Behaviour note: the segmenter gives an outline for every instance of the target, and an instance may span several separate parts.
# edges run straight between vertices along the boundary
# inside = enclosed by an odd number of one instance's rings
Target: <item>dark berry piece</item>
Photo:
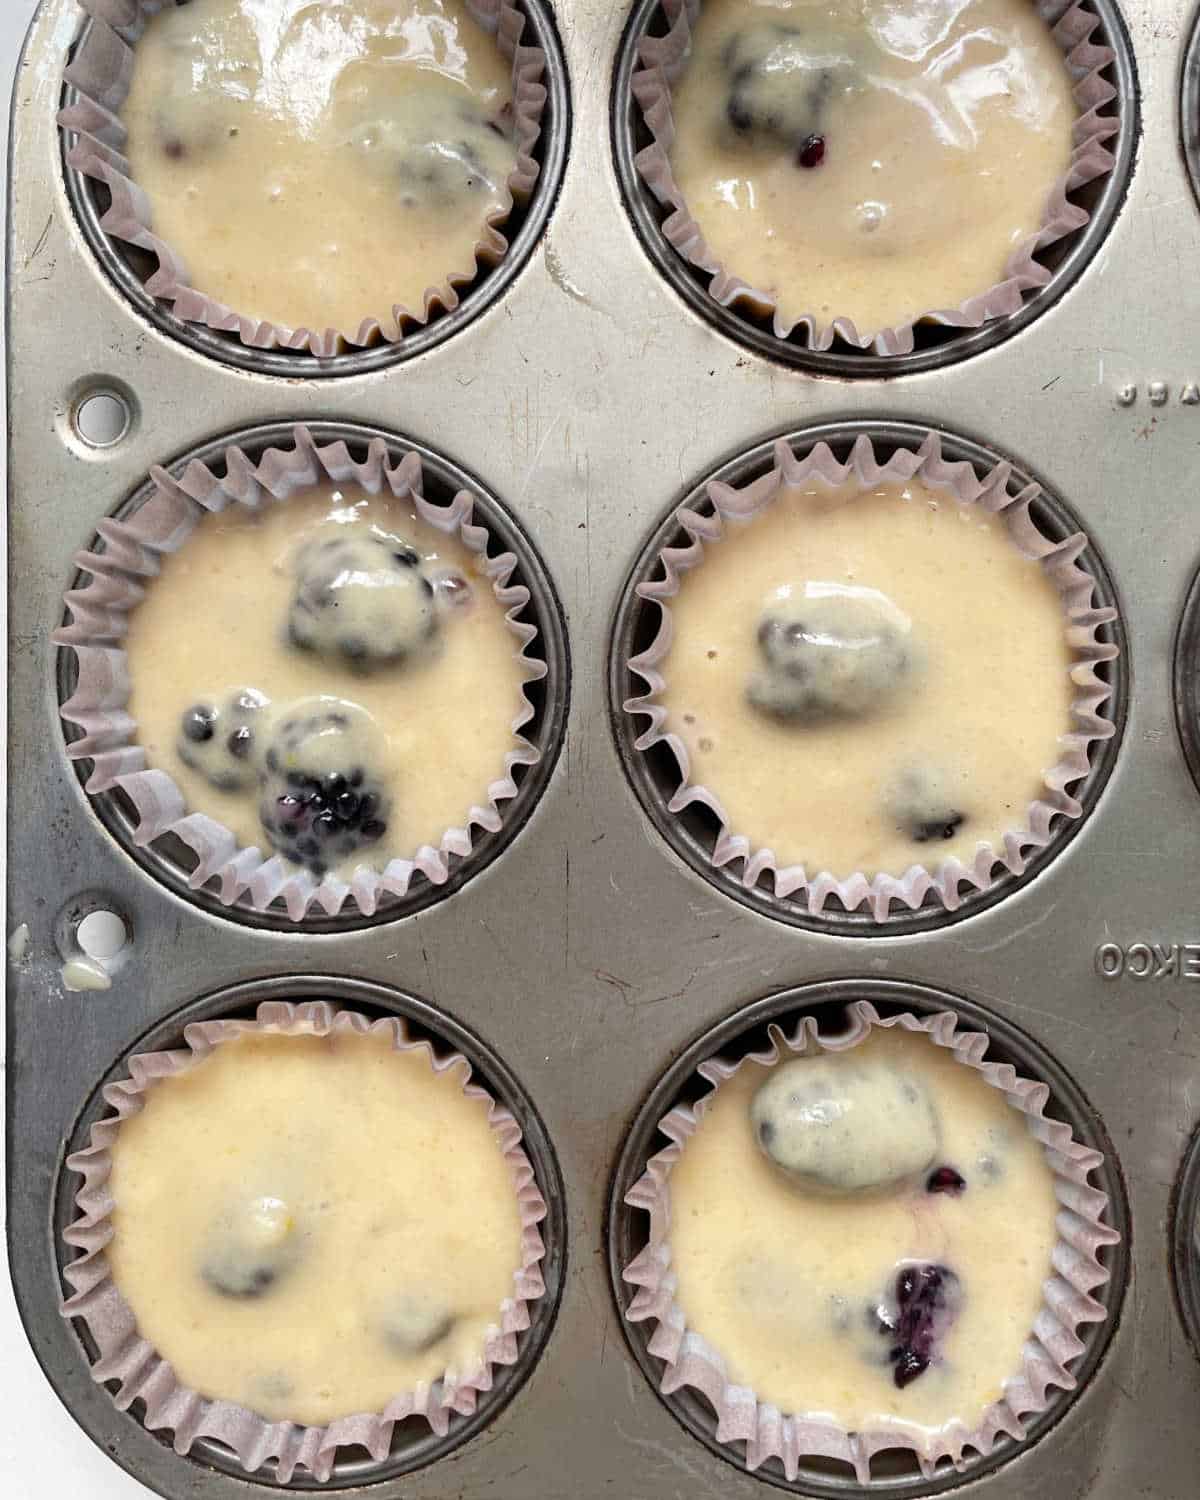
[[[313,832],[318,838],[324,840],[334,835],[338,830],[338,820],[334,812],[326,808],[314,817],[311,824]]]
[[[926,1191],[932,1194],[945,1193],[957,1196],[965,1190],[966,1181],[956,1170],[948,1166],[941,1166],[931,1173],[926,1183]]]
[[[961,1298],[959,1278],[948,1268],[931,1263],[904,1266],[897,1275],[894,1292],[895,1314],[889,1309],[880,1309],[880,1330],[889,1340],[888,1360],[893,1368],[893,1381],[898,1388],[903,1388],[923,1373],[937,1356],[939,1346],[955,1317]]]
[[[964,790],[960,778],[935,762],[919,760],[902,769],[884,791],[883,810],[899,831],[918,844],[951,839],[969,819],[968,813],[957,803]]]
[[[184,764],[204,775],[211,784],[222,791],[236,791],[252,786],[257,775],[254,723],[266,705],[266,699],[253,689],[236,689],[215,702],[195,704],[182,715],[175,750]]]
[[[335,710],[296,714],[282,723],[266,757],[259,812],[262,828],[279,855],[305,867],[319,880],[327,873],[332,859],[348,857],[381,837],[388,827],[384,820],[390,805],[380,776],[370,768],[382,760],[383,747],[372,719],[363,709],[350,705]]]
[[[266,1264],[231,1264],[226,1261],[207,1262],[202,1268],[201,1274],[208,1285],[223,1296],[238,1299],[252,1299],[262,1296],[277,1280],[277,1271]]]
[[[965,820],[964,814],[953,810],[945,816],[916,824],[912,832],[914,842],[921,843],[952,838]]]
[[[734,91],[730,96],[726,106],[726,117],[731,128],[739,135],[749,134],[754,124],[754,118],[739,91]]]
[[[191,743],[198,744],[208,742],[214,737],[217,714],[212,707],[205,705],[198,705],[186,711],[182,718],[181,727],[184,738]]]
[[[826,151],[826,145],[825,138],[818,134],[811,134],[802,143],[798,151],[797,158],[798,164],[804,169],[812,169],[820,166],[825,159]]]
[[[903,1389],[928,1368],[929,1361],[916,1354],[912,1349],[893,1349],[888,1357],[894,1364],[893,1377],[896,1387]]]

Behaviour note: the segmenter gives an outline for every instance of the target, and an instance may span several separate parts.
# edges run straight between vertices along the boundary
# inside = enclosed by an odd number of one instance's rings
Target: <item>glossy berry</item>
[[[181,721],[181,732],[186,740],[195,744],[205,743],[212,739],[215,731],[216,713],[210,705],[197,705],[184,712]]]
[[[901,1389],[923,1374],[936,1357],[939,1344],[954,1319],[961,1296],[959,1278],[948,1268],[932,1264],[917,1264],[903,1267],[897,1276],[894,1293],[894,1313],[889,1309],[880,1309],[878,1316],[880,1331],[892,1339],[887,1358],[892,1367],[894,1384]]]
[[[825,138],[818,134],[811,134],[800,145],[797,156],[798,165],[806,169],[812,169],[820,166],[825,159],[826,151],[826,145]]]
[[[941,1166],[931,1173],[926,1182],[926,1191],[932,1194],[946,1193],[956,1196],[962,1193],[966,1186],[966,1181],[956,1170],[948,1166]]]
[[[256,752],[257,730],[267,700],[254,689],[237,689],[224,695],[218,701],[193,703],[181,716],[175,751],[185,765],[201,774],[218,790],[232,792],[253,786],[257,776]]]
[[[267,752],[261,782],[260,821],[272,845],[284,858],[306,867],[317,878],[323,877],[332,865],[379,841],[388,832],[388,800],[380,778],[363,764],[364,759],[377,761],[377,748],[370,751],[370,722],[362,710],[348,704],[337,710],[306,711],[300,705],[280,723]]]
[[[295,560],[295,589],[287,617],[288,639],[297,649],[325,654],[359,672],[400,663],[431,648],[439,631],[439,615],[433,582],[424,572],[420,555],[408,545],[371,534],[333,538],[308,544]]]

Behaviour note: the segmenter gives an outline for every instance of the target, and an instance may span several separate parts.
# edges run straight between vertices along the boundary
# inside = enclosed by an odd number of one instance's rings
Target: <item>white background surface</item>
[[[136,1500],[152,1493],[128,1476],[96,1449],[59,1402],[35,1361],[17,1314],[7,1272],[6,1239],[0,1236],[0,1387],[0,1494],[7,1500]],[[0,0],[0,88],[4,102],[3,151],[7,184],[8,109],[17,61],[37,0]],[[0,490],[7,494],[4,455],[0,450]],[[0,1109],[0,1143],[3,1135],[3,1113]],[[0,538],[4,535],[4,517],[0,515]],[[3,1200],[0,1196],[0,1221],[4,1215]]]

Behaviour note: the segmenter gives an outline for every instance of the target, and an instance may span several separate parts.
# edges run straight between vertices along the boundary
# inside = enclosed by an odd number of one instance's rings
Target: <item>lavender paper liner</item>
[[[962,887],[983,892],[993,881],[996,867],[1019,876],[1028,862],[1027,851],[1045,849],[1055,839],[1055,819],[1080,819],[1084,807],[1068,788],[1090,775],[1092,744],[1112,739],[1117,729],[1101,708],[1113,691],[1096,669],[1119,656],[1117,645],[1103,639],[1100,631],[1118,617],[1115,609],[1097,604],[1095,581],[1077,562],[1088,542],[1081,532],[1054,543],[1039,530],[1030,509],[1040,492],[1036,483],[1010,494],[1011,465],[1002,461],[981,479],[970,463],[944,460],[938,435],[930,431],[917,450],[901,446],[881,465],[869,437],[860,434],[846,463],[839,462],[826,442],[817,443],[801,459],[783,439],[776,444],[773,470],[740,489],[713,481],[708,487],[711,517],[682,504],[676,516],[688,539],[685,545],[664,547],[658,557],[664,577],[637,584],[637,595],[660,606],[661,622],[652,643],[625,664],[647,684],[647,692],[624,701],[624,712],[650,720],[634,743],[638,752],[665,743],[678,767],[680,781],[667,806],[675,814],[696,803],[708,808],[721,824],[710,859],[717,869],[742,860],[741,884],[749,891],[769,876],[776,898],[803,897],[808,912],[818,916],[833,897],[849,912],[868,904],[876,921],[885,921],[893,902],[915,911],[931,893],[951,912],[963,903]],[[667,727],[668,712],[657,699],[667,684],[662,665],[670,650],[673,628],[670,603],[687,573],[702,564],[706,548],[724,542],[729,526],[747,521],[770,506],[783,488],[815,483],[833,488],[854,479],[866,491],[885,483],[906,483],[912,480],[1003,517],[1011,540],[1026,556],[1037,559],[1063,599],[1065,634],[1072,653],[1072,731],[1060,737],[1061,759],[1044,774],[1044,793],[1027,809],[1027,826],[1005,832],[1001,848],[982,843],[970,865],[951,857],[933,869],[917,863],[901,874],[856,872],[842,879],[822,870],[810,876],[803,865],[779,866],[771,848],[758,847],[731,826],[716,791],[690,781],[690,758],[682,739]]]
[[[58,121],[66,136],[66,166],[107,187],[112,199],[99,224],[105,234],[152,255],[156,268],[144,284],[149,295],[170,304],[179,319],[235,336],[249,348],[303,351],[327,359],[352,348],[402,341],[407,329],[424,326],[437,315],[451,312],[460,304],[459,290],[474,283],[484,269],[496,266],[509,250],[501,229],[515,205],[529,200],[541,168],[532,153],[541,133],[547,90],[541,81],[547,64],[544,51],[521,41],[526,17],[510,0],[464,0],[474,19],[493,36],[500,51],[511,64],[516,163],[506,182],[508,202],[485,218],[470,267],[449,268],[442,283],[426,288],[420,309],[394,304],[395,335],[375,317],[366,317],[356,329],[292,329],[231,308],[192,286],[184,257],[153,232],[153,204],[134,180],[124,152],[128,133],[118,114],[130,88],[134,50],[148,20],[173,0],[77,0],[92,21],[91,30],[64,72],[65,82],[76,91],[76,99],[60,111]]]
[[[1087,224],[1091,214],[1069,196],[1112,171],[1116,161],[1105,143],[1121,129],[1119,119],[1101,112],[1117,98],[1117,89],[1100,75],[1114,61],[1114,51],[1091,40],[1100,19],[1076,0],[1031,0],[1064,54],[1078,108],[1069,169],[1052,187],[1039,231],[1012,251],[1001,280],[955,307],[923,310],[901,325],[860,333],[850,317],[836,316],[824,324],[811,312],[788,322],[770,294],[750,285],[714,255],[686,204],[671,167],[670,152],[675,136],[670,91],[686,69],[693,31],[704,0],[660,0],[670,28],[663,37],[643,36],[638,51],[640,66],[631,79],[631,89],[653,141],[635,155],[635,168],[659,203],[670,211],[660,230],[666,240],[683,259],[706,275],[709,293],[722,307],[772,318],[772,334],[782,341],[801,329],[805,347],[828,351],[836,336],[849,345],[881,355],[901,355],[913,352],[915,324],[930,323],[969,330],[1019,311],[1026,293],[1048,286],[1055,273],[1035,259],[1044,248]]]
[[[489,531],[473,519],[475,498],[461,489],[447,506],[423,498],[421,459],[409,451],[392,467],[384,440],[371,440],[364,463],[356,462],[343,440],[320,447],[304,425],[295,426],[293,449],[269,448],[256,465],[236,444],[226,449],[224,479],[198,460],[190,463],[178,481],[159,466],[151,470],[154,493],[126,520],[103,519],[96,526],[103,549],[77,552],[74,562],[91,580],[64,595],[71,622],[54,631],[53,642],[75,652],[77,683],[59,713],[81,733],[67,747],[68,758],[94,762],[85,790],[93,797],[121,790],[131,802],[137,820],[132,839],[141,848],[171,833],[195,854],[197,863],[187,880],[193,890],[215,883],[220,902],[230,906],[246,895],[257,912],[281,901],[292,921],[300,922],[315,904],[332,916],[352,897],[362,915],[372,916],[384,896],[404,897],[418,872],[436,886],[446,883],[455,862],[471,855],[475,826],[494,833],[502,827],[501,803],[517,795],[514,768],[538,763],[542,751],[519,732],[536,711],[523,689],[511,723],[516,742],[486,790],[486,804],[471,807],[464,825],[445,831],[437,848],[425,844],[410,858],[394,858],[381,870],[360,864],[348,882],[331,871],[320,881],[274,854],[265,856],[257,846],[241,847],[231,830],[203,813],[190,812],[179,787],[167,771],[149,766],[128,709],[131,684],[124,642],[131,613],[160,569],[163,556],[181,548],[202,516],[235,505],[254,511],[327,479],[380,493],[385,483],[395,497],[412,503],[420,519],[463,542],[503,609],[526,685],[547,676],[547,663],[525,653],[539,630],[519,617],[531,598],[526,586],[510,582],[518,560],[512,552],[488,556]]]
[[[363,1446],[378,1463],[388,1455],[395,1424],[415,1415],[423,1418],[438,1436],[446,1435],[451,1415],[472,1415],[480,1396],[491,1389],[494,1367],[516,1363],[519,1335],[530,1327],[529,1305],[545,1293],[541,1264],[545,1251],[539,1227],[547,1212],[513,1116],[470,1078],[471,1066],[461,1054],[438,1055],[427,1041],[411,1041],[400,1018],[377,1020],[321,1002],[264,1002],[253,1021],[231,1019],[192,1023],[184,1029],[185,1049],[136,1055],[129,1059],[129,1077],[105,1087],[102,1094],[115,1113],[92,1125],[89,1146],[67,1158],[67,1168],[84,1179],[74,1198],[80,1215],[63,1232],[64,1241],[83,1253],[63,1268],[72,1293],[62,1305],[62,1315],[83,1320],[99,1352],[90,1372],[96,1383],[119,1382],[114,1401],[122,1411],[138,1400],[145,1402],[144,1426],[153,1431],[170,1430],[175,1451],[184,1456],[200,1438],[214,1439],[228,1446],[248,1473],[275,1459],[277,1480],[286,1485],[301,1468],[320,1481],[330,1478],[338,1447]],[[514,1273],[513,1294],[501,1304],[477,1366],[453,1380],[446,1377],[397,1394],[382,1413],[358,1413],[319,1427],[265,1419],[236,1403],[208,1398],[180,1384],[168,1362],[138,1332],[132,1311],[112,1279],[105,1252],[112,1238],[111,1149],[123,1123],[143,1110],[146,1093],[160,1082],[190,1070],[221,1045],[249,1033],[332,1035],[349,1032],[359,1035],[388,1033],[397,1052],[422,1051],[434,1073],[458,1072],[465,1098],[487,1102],[489,1123],[512,1177],[521,1220],[521,1267]]]
[[[869,1483],[871,1456],[886,1449],[911,1448],[926,1479],[946,1459],[962,1470],[967,1448],[986,1456],[1003,1436],[1020,1441],[1025,1435],[1024,1418],[1049,1408],[1052,1388],[1073,1391],[1076,1381],[1067,1366],[1085,1350],[1078,1328],[1104,1321],[1107,1309],[1090,1294],[1109,1280],[1099,1250],[1119,1243],[1120,1235],[1103,1221],[1109,1198],[1087,1180],[1103,1161],[1102,1154],[1075,1141],[1069,1126],[1045,1117],[1049,1086],[1021,1078],[1012,1065],[983,1061],[990,1039],[981,1032],[959,1031],[956,1014],[880,1016],[868,1001],[854,1001],[847,1009],[851,1024],[846,1032],[823,1037],[813,1016],[803,1016],[790,1037],[773,1023],[768,1048],[732,1063],[715,1056],[696,1070],[713,1089],[693,1106],[677,1105],[664,1116],[657,1128],[673,1143],[652,1157],[624,1202],[650,1215],[648,1245],[622,1271],[624,1281],[637,1289],[625,1313],[630,1322],[656,1324],[647,1348],[665,1364],[661,1385],[665,1395],[687,1386],[701,1393],[716,1412],[716,1441],[729,1444],[743,1441],[749,1469],[778,1458],[789,1480],[795,1480],[802,1458],[831,1458],[852,1466],[859,1484]],[[875,1026],[923,1033],[1004,1094],[1040,1144],[1055,1179],[1057,1242],[1041,1308],[1023,1350],[1022,1369],[1006,1382],[1004,1397],[990,1406],[975,1431],[956,1420],[935,1433],[898,1419],[877,1431],[850,1431],[834,1423],[782,1412],[729,1380],[721,1354],[688,1326],[675,1296],[676,1280],[671,1266],[669,1177],[672,1169],[700,1125],[715,1091],[747,1061],[773,1067],[780,1059],[816,1050],[843,1051],[860,1043]]]

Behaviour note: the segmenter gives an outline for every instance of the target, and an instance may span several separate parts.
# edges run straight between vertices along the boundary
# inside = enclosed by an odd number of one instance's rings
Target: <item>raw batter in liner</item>
[[[195,703],[222,703],[245,689],[255,690],[275,707],[328,696],[327,712],[346,712],[354,721],[349,747],[365,728],[389,804],[386,834],[332,867],[347,875],[361,862],[381,870],[392,857],[411,857],[423,844],[436,848],[448,829],[466,826],[471,807],[485,805],[488,787],[504,774],[505,756],[517,744],[512,724],[520,708],[523,679],[516,642],[493,590],[460,540],[418,519],[411,505],[392,496],[324,485],[253,513],[237,506],[203,517],[179,550],[164,557],[161,572],[131,616],[126,644],[131,686],[129,709],[149,763],[169,772],[181,788],[190,811],[205,813],[232,830],[241,845],[271,849],[259,819],[259,781],[252,770],[243,788],[225,792],[180,758],[182,718]],[[453,572],[470,582],[470,603],[451,606],[433,647],[401,662],[357,673],[347,663],[290,644],[287,633],[297,557],[315,542],[387,537],[412,546],[425,570]]]
[[[434,1073],[422,1052],[396,1052],[389,1036],[340,1034],[335,1037],[251,1035],[218,1046],[208,1058],[148,1091],[144,1110],[121,1126],[112,1149],[113,1239],[105,1251],[114,1281],[134,1312],[139,1332],[171,1365],[182,1384],[210,1397],[237,1401],[268,1419],[319,1425],[352,1413],[382,1411],[395,1395],[477,1364],[521,1263],[519,1209],[511,1176],[488,1122],[486,1101],[464,1097],[460,1072]]]
[[[398,337],[393,304],[421,312],[426,288],[445,286],[449,273],[474,273],[474,250],[489,218],[510,206],[506,183],[517,159],[511,133],[511,67],[460,0],[345,0],[333,6],[305,0],[193,0],[152,17],[136,47],[130,92],[119,113],[127,128],[131,176],[152,202],[154,232],[183,257],[192,286],[238,312],[293,328],[358,330],[365,319],[377,318],[389,337]]]
[[[951,855],[969,863],[982,841],[998,846],[1004,833],[1024,826],[1028,807],[1043,791],[1042,774],[1060,758],[1059,738],[1071,729],[1071,658],[1061,597],[1038,563],[1020,552],[1001,518],[914,482],[863,493],[856,484],[781,491],[773,503],[745,526],[731,524],[670,601],[672,646],[661,667],[669,730],[683,738],[690,758],[690,781],[712,790],[724,807],[730,831],[774,852],[777,866],[803,865],[808,875],[901,874],[915,864],[935,865]],[[747,696],[764,665],[758,634],[765,611],[803,611],[800,604],[847,596],[897,621],[910,649],[910,671],[893,674],[872,711],[788,721],[753,706]],[[904,803],[913,782],[943,801],[946,823],[920,831]]]
[[[933,0],[916,7],[885,0],[705,0],[684,74],[671,95],[676,138],[669,152],[676,182],[713,255],[725,269],[776,300],[782,319],[849,317],[861,336],[909,322],[926,311],[951,308],[1002,280],[1009,255],[1040,228],[1051,189],[1069,166],[1076,109],[1062,52],[1030,0]]]
[[[927,1127],[924,1102],[931,1103],[939,1141],[928,1175],[866,1192],[821,1192],[787,1179],[757,1142],[750,1108],[756,1091],[786,1067],[801,1075],[807,1060],[768,1068],[748,1061],[717,1089],[669,1177],[671,1264],[687,1328],[701,1335],[726,1361],[728,1379],[788,1414],[828,1418],[851,1431],[877,1430],[897,1421],[934,1429],[956,1420],[976,1429],[984,1411],[1022,1370],[1022,1347],[1035,1324],[1056,1241],[1054,1182],[1039,1146],[998,1091],[926,1037],[896,1030],[875,1031],[848,1052],[814,1056],[814,1067],[890,1072],[924,1103],[886,1121],[886,1136],[848,1132],[864,1159],[861,1177],[871,1178],[875,1148],[924,1143]],[[936,1335],[926,1369],[896,1375],[907,1355],[897,1355],[895,1283],[905,1267],[937,1267],[944,1305],[933,1318]]]

